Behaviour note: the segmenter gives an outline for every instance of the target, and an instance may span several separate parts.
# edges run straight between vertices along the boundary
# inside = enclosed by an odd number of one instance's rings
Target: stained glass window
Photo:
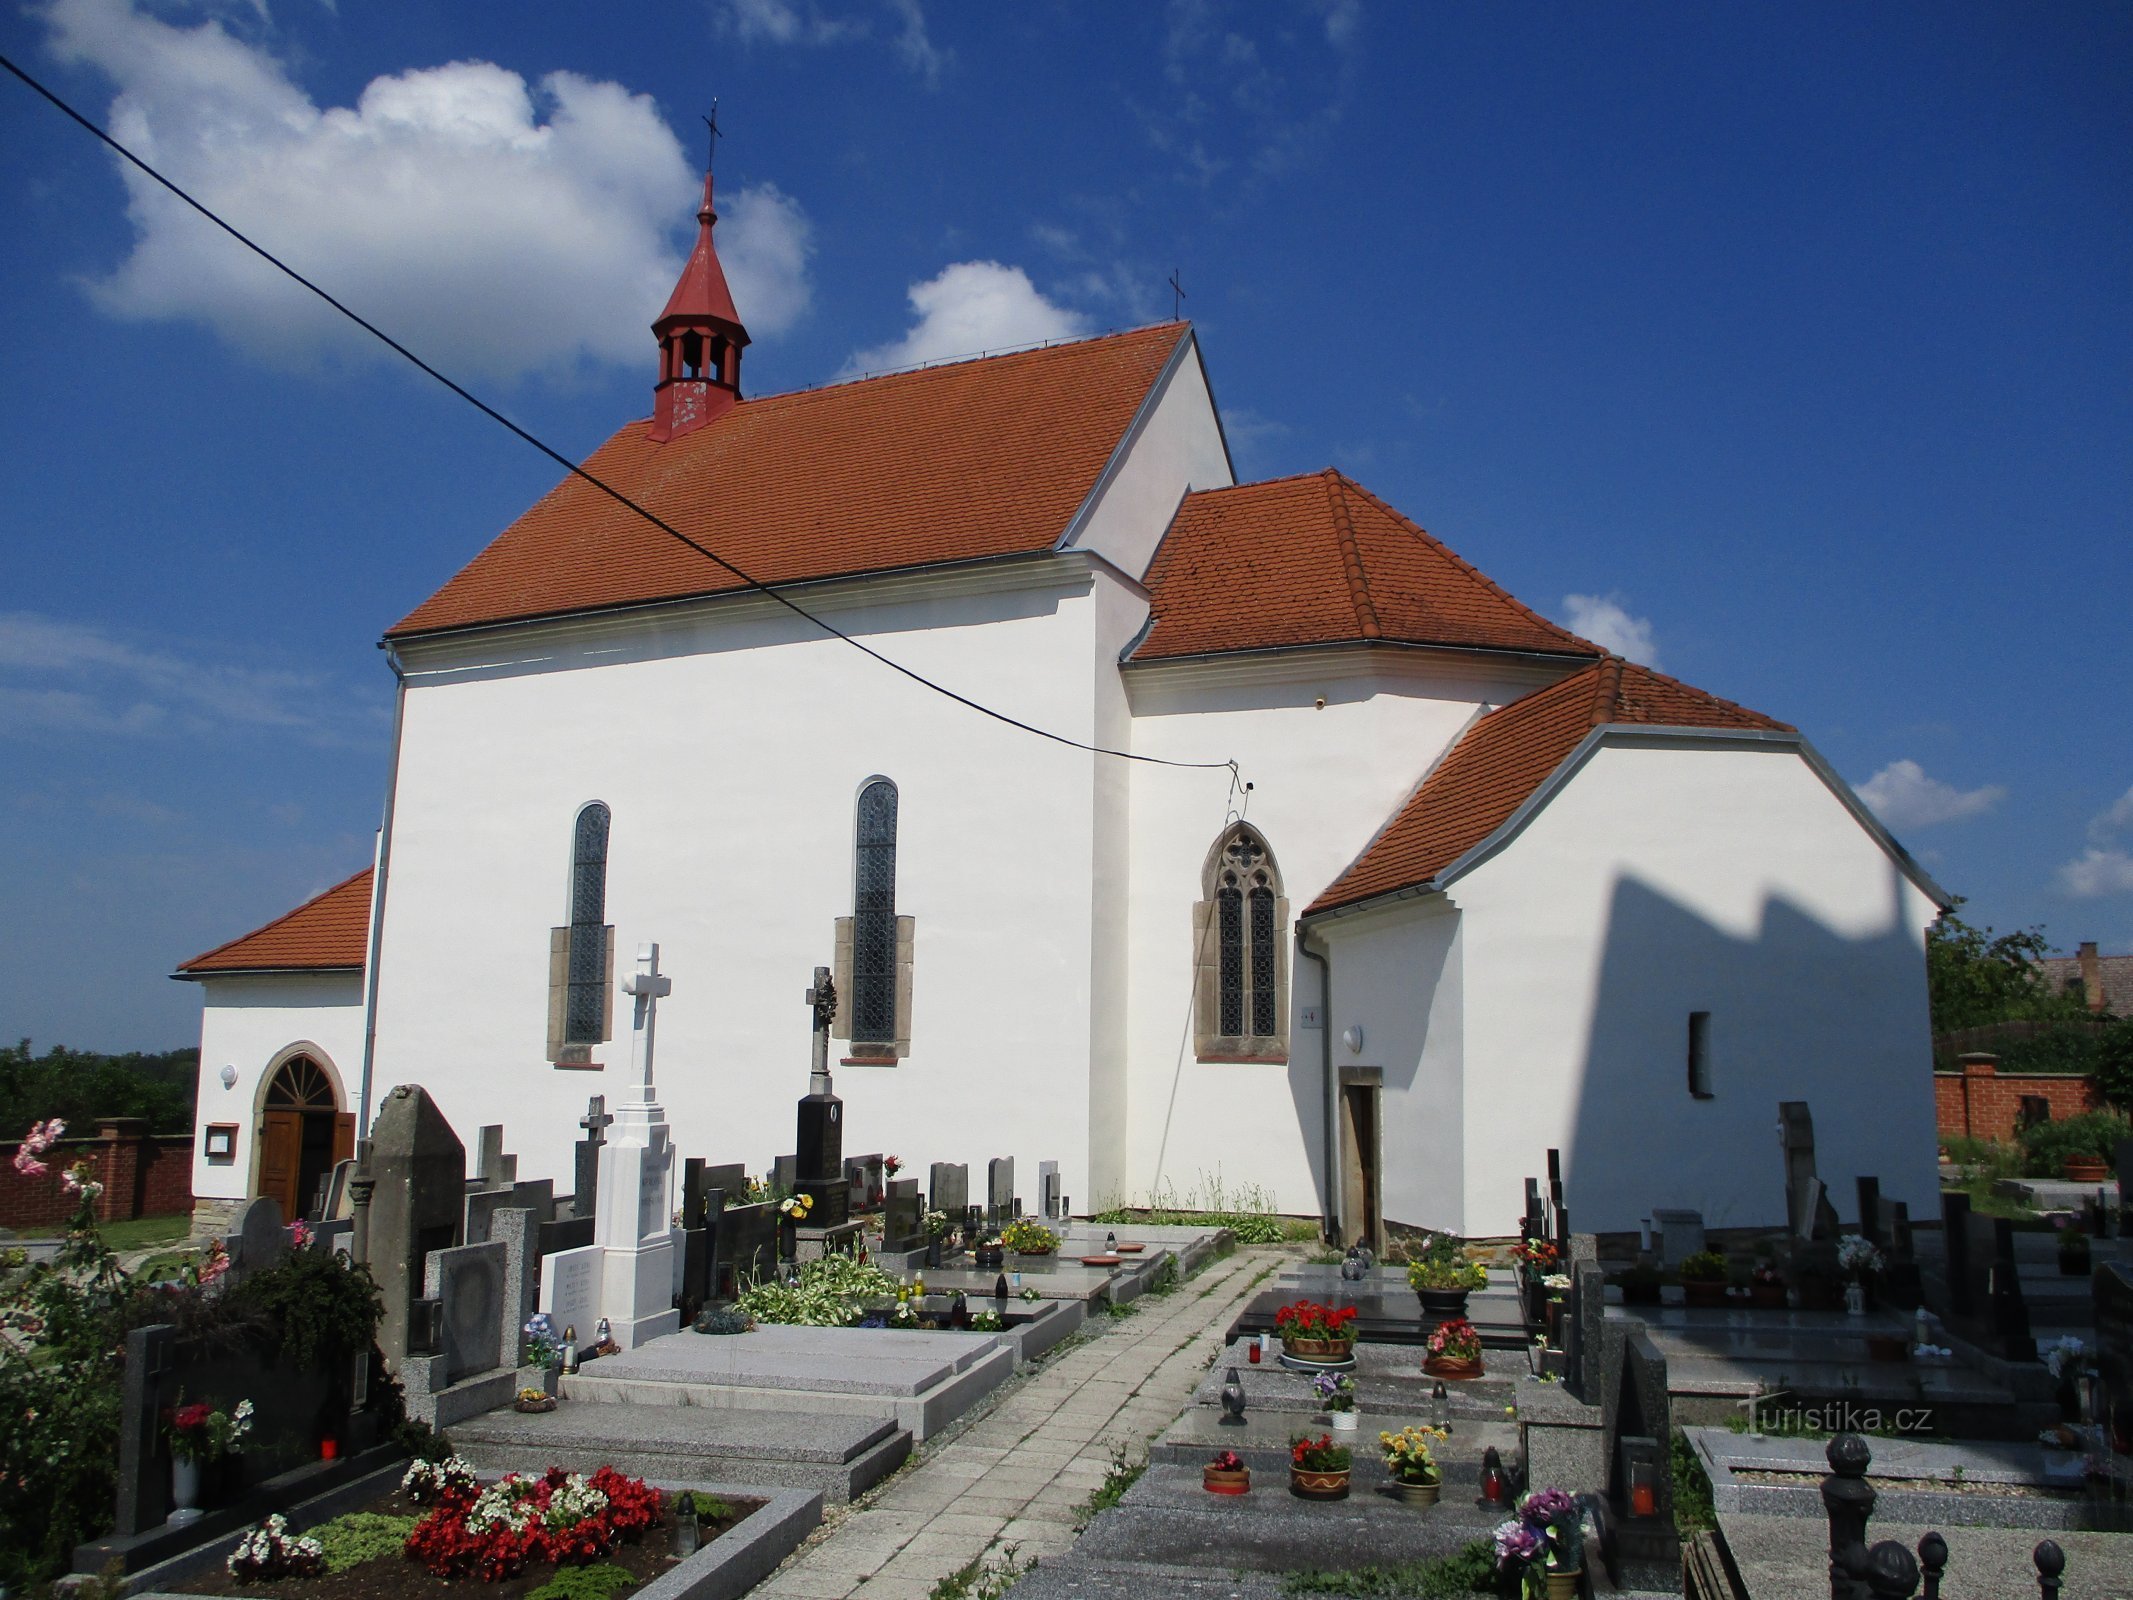
[[[896,1038],[897,923],[895,894],[898,791],[890,780],[879,779],[867,784],[860,794],[857,811],[852,963],[851,1038],[856,1043],[892,1044]]]
[[[1276,1017],[1276,961],[1275,896],[1271,888],[1262,880],[1255,884],[1250,893],[1251,990],[1252,1032],[1255,1036],[1272,1037],[1279,1033]]]
[[[1214,1016],[1205,1019],[1204,1030],[1229,1040],[1279,1039],[1283,1034],[1280,983],[1282,929],[1279,917],[1279,874],[1263,839],[1242,823],[1224,835],[1210,865],[1216,975]]]
[[[1219,1005],[1221,1034],[1230,1038],[1244,1034],[1244,938],[1241,892],[1232,880],[1224,883],[1217,893],[1219,953]]]
[[[579,812],[574,832],[567,999],[564,1041],[573,1044],[600,1043],[605,1032],[606,972],[605,887],[610,814],[606,805],[595,802]]]

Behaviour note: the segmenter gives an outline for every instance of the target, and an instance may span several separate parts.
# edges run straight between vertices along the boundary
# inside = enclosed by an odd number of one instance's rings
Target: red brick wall
[[[2049,1101],[2052,1121],[2061,1121],[2102,1107],[2091,1079],[2081,1076],[1999,1075],[1992,1055],[1974,1053],[1961,1057],[1959,1071],[1934,1073],[1934,1086],[1939,1136],[1966,1136],[2006,1141],[2013,1139],[2023,1098],[2042,1097]]]
[[[139,1119],[111,1119],[101,1122],[95,1136],[62,1139],[41,1158],[51,1170],[45,1176],[27,1176],[14,1170],[11,1149],[0,1163],[0,1227],[16,1230],[55,1227],[73,1214],[75,1202],[62,1183],[61,1174],[78,1161],[88,1160],[93,1178],[105,1185],[97,1206],[99,1220],[110,1221],[184,1213],[191,1209],[192,1137],[187,1134],[150,1136]]]

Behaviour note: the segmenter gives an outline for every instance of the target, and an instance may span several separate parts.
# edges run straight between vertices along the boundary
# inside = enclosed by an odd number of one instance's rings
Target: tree
[[[90,1135],[101,1117],[139,1117],[147,1119],[153,1133],[186,1132],[192,1129],[198,1057],[197,1047],[153,1054],[104,1055],[54,1046],[41,1057],[34,1055],[30,1039],[0,1048],[0,1140],[19,1140],[30,1123],[54,1116],[66,1119],[73,1134]]]
[[[1962,921],[1951,908],[1928,932],[1926,951],[1933,1033],[1937,1034],[2004,1021],[2075,1018],[2087,1015],[2078,999],[2052,993],[2039,964],[2049,947],[2040,926],[1995,936],[1991,927],[1975,928]]]

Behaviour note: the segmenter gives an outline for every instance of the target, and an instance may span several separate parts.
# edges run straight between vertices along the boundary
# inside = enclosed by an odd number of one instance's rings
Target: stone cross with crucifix
[[[833,1092],[828,1063],[830,1031],[836,1012],[837,996],[829,968],[818,966],[815,970],[813,985],[808,988],[804,997],[812,1012],[812,1060],[809,1093],[827,1095]]]
[[[672,1216],[673,1145],[664,1112],[655,1099],[654,1064],[658,1002],[672,993],[671,979],[659,971],[659,946],[648,942],[639,948],[636,969],[619,986],[635,1003],[632,1021],[631,1079],[615,1112],[609,1137],[598,1145],[594,1245],[584,1248],[597,1276],[597,1302],[617,1341],[626,1349],[677,1328],[679,1319],[672,1307],[674,1250]],[[588,1113],[588,1132],[596,1118]]]
[[[829,1030],[836,1011],[836,993],[829,968],[818,966],[805,997],[812,1014],[812,1055],[809,1093],[799,1101],[796,1148],[795,1190],[815,1202],[809,1220],[812,1226],[825,1228],[842,1225],[848,1220],[849,1188],[842,1169],[842,1103],[834,1093],[828,1063]]]

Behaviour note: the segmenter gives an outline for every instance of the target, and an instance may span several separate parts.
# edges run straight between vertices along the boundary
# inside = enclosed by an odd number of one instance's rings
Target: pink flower
[[[29,1144],[25,1142],[18,1150],[13,1158],[13,1166],[17,1172],[25,1176],[40,1176],[48,1173],[49,1168],[47,1164],[37,1160]]]
[[[26,1176],[40,1176],[49,1172],[49,1167],[37,1158],[46,1152],[64,1133],[66,1124],[63,1119],[54,1118],[33,1124],[13,1159],[15,1170]]]
[[[210,1244],[198,1269],[198,1282],[203,1286],[214,1283],[229,1270],[230,1261],[225,1250],[219,1242]]]
[[[301,1250],[310,1247],[313,1241],[313,1232],[305,1220],[299,1217],[291,1225],[294,1248]]]

